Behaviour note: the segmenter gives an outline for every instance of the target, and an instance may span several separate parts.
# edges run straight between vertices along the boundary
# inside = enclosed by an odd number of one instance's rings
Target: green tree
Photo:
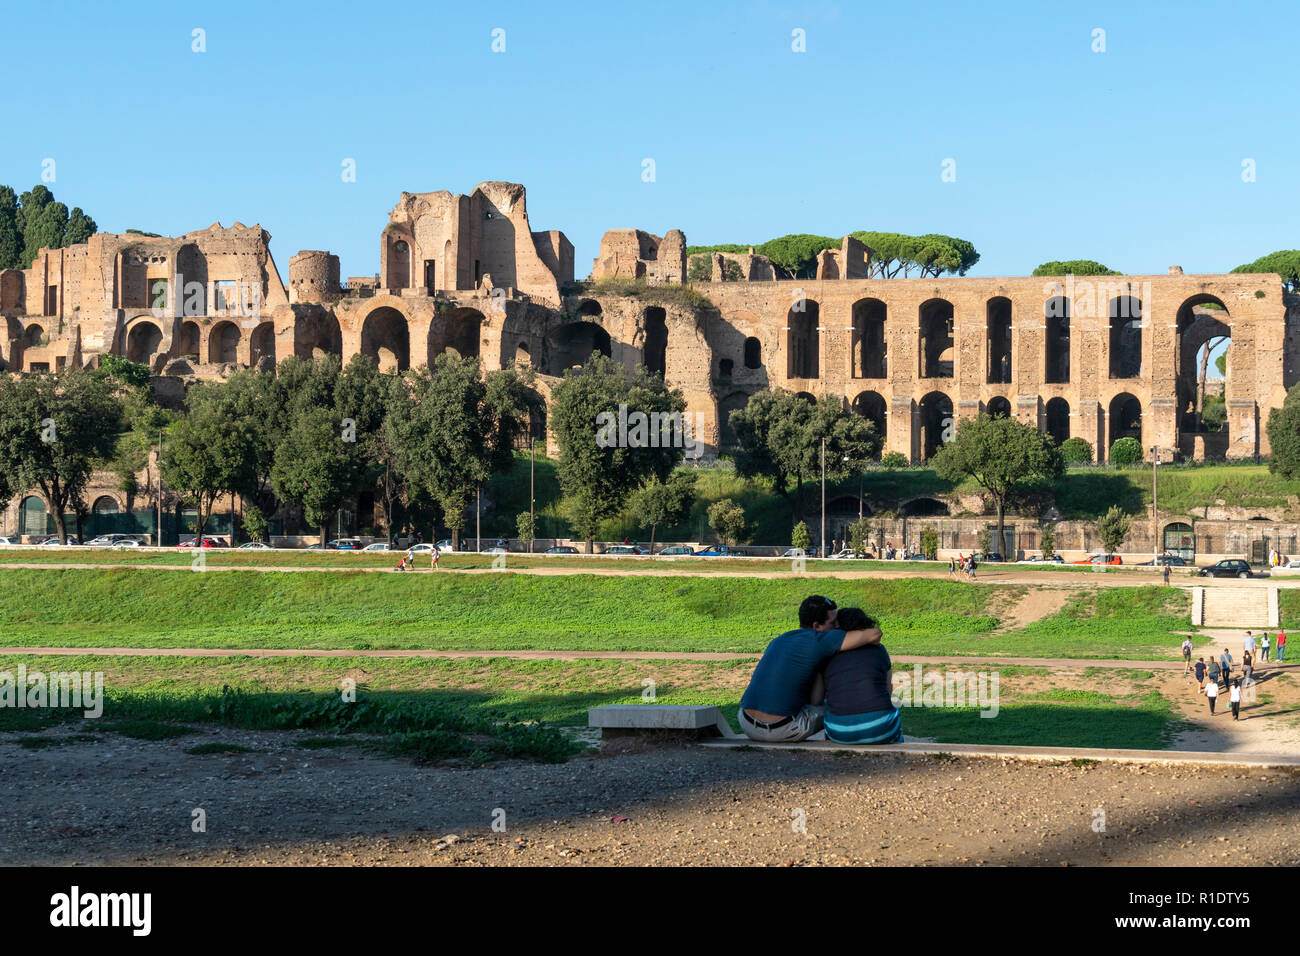
[[[246,420],[234,413],[231,398],[222,384],[215,383],[195,386],[187,413],[179,418],[170,428],[163,455],[162,478],[168,487],[196,508],[196,540],[202,537],[214,503],[223,494],[232,494],[250,485],[256,464],[255,436]]]
[[[850,545],[856,553],[860,554],[868,550],[872,529],[872,523],[870,518],[864,517],[848,525],[848,534]]]
[[[121,356],[106,354],[100,357],[98,372],[110,378],[123,385],[141,389],[148,389],[151,384],[151,374],[148,366],[131,361]]]
[[[1116,465],[1126,465],[1138,463],[1143,460],[1143,453],[1141,443],[1133,437],[1121,437],[1112,443],[1109,453],[1109,462]]]
[[[1266,424],[1266,429],[1271,449],[1269,471],[1288,479],[1300,478],[1300,384],[1289,389],[1282,406],[1271,409]]]
[[[122,404],[107,381],[81,369],[57,375],[42,373],[0,377],[0,473],[5,476],[4,489],[38,488],[54,518],[60,543],[66,543],[65,512],[82,497],[93,469],[112,456],[122,421]]]
[[[1032,483],[1045,481],[1054,482],[1062,476],[1064,467],[1060,453],[1051,438],[1042,434],[1035,428],[1007,416],[992,417],[982,413],[976,417],[961,420],[951,441],[944,445],[933,459],[933,467],[940,477],[954,481],[970,477],[992,498],[997,514],[997,538],[1001,552],[1004,539],[1005,511],[1008,496]]]
[[[17,221],[18,209],[17,195],[12,187],[0,185],[0,269],[20,269],[26,267],[22,260],[24,245],[21,231]]]
[[[793,527],[791,538],[791,544],[792,548],[801,550],[807,553],[811,545],[811,537],[807,525],[804,521],[800,521]]]
[[[839,248],[842,242],[836,238],[803,234],[792,234],[770,240],[755,247],[755,254],[766,256],[771,262],[779,278],[810,279],[815,277],[817,255],[827,248]]]
[[[1066,440],[1061,446],[1061,452],[1063,460],[1068,463],[1081,462],[1090,462],[1094,459],[1091,445],[1084,439],[1080,437],[1073,437]]]
[[[65,247],[86,242],[93,235],[97,232],[97,225],[94,220],[87,216],[80,207],[72,207],[64,232],[63,243]]]
[[[687,280],[693,282],[706,282],[711,281],[712,267],[711,255],[693,255],[689,258]]]
[[[904,454],[894,451],[886,454],[882,457],[881,462],[882,466],[888,469],[895,469],[908,467],[908,458]]]
[[[322,543],[326,540],[328,522],[355,490],[362,463],[355,443],[344,442],[334,408],[314,407],[298,412],[275,451],[271,474],[272,487],[280,498],[299,505],[308,524],[319,529]]]
[[[1053,524],[1044,522],[1041,527],[1040,534],[1041,551],[1043,559],[1049,559],[1054,556],[1055,552],[1054,548],[1055,544],[1055,529]]]
[[[265,541],[268,529],[268,522],[261,509],[256,504],[246,507],[243,518],[243,529],[252,541]]]
[[[927,560],[936,560],[940,541],[938,531],[932,526],[928,525],[923,528],[920,537],[920,546],[923,557]],[[987,528],[983,532],[987,535]]]
[[[1284,290],[1288,292],[1300,292],[1300,250],[1279,250],[1264,256],[1250,263],[1240,265],[1232,269],[1231,273],[1261,274],[1274,273],[1281,275]]]
[[[694,502],[696,474],[678,471],[674,473],[667,482],[652,478],[632,495],[630,505],[632,514],[641,525],[650,529],[650,551],[653,555],[657,528],[661,525],[676,525],[688,520]]]
[[[1095,530],[1103,545],[1104,550],[1111,553],[1119,551],[1130,530],[1130,519],[1118,505],[1113,505],[1095,522]]]
[[[1122,274],[1098,262],[1091,260],[1070,260],[1066,261],[1051,261],[1040,264],[1031,274],[1035,277],[1052,277],[1069,275],[1084,276],[1109,276]]]
[[[530,551],[532,541],[535,537],[535,517],[531,512],[521,512],[517,515],[516,524],[517,534],[520,540],[525,540],[530,542]]]
[[[914,272],[921,277],[936,277],[945,273],[963,275],[980,260],[980,255],[970,241],[938,234],[929,234],[920,236],[872,231],[860,231],[850,234],[871,248],[873,253],[869,266],[870,276],[881,278],[908,277]]]
[[[707,514],[709,526],[724,545],[735,545],[745,533],[745,517],[743,508],[728,498],[723,498],[709,506]]]
[[[639,369],[630,383],[624,366],[595,352],[581,369],[570,369],[552,391],[551,421],[560,451],[558,474],[563,491],[569,497],[572,521],[579,536],[587,542],[588,552],[594,551],[594,539],[601,522],[621,510],[629,495],[649,479],[666,480],[683,457],[684,449],[660,440],[659,447],[650,447],[648,423],[667,414],[682,415],[686,403],[680,392],[667,389],[662,379]],[[626,428],[620,428],[620,406],[626,410]],[[633,422],[643,422],[641,429],[634,430]]]

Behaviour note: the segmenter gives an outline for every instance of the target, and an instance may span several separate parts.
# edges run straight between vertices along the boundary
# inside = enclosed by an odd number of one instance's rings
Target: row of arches
[[[202,333],[197,322],[187,321],[182,323],[171,351],[172,355],[179,358],[192,357],[197,361],[215,363],[234,363],[239,361],[239,349],[245,331],[234,321],[222,321],[214,324],[208,333],[207,356],[201,354]],[[131,361],[147,365],[152,363],[163,344],[164,334],[158,324],[149,320],[138,320],[128,328],[122,353]],[[250,332],[250,363],[256,365],[265,357],[275,362],[275,335],[272,323],[263,321]]]
[[[883,380],[890,377],[887,328],[889,308],[884,301],[869,297],[858,300],[851,307],[851,377]],[[1139,297],[1125,293],[1108,299],[1109,375],[1110,379],[1143,378],[1144,305]],[[955,377],[954,305],[944,298],[932,298],[918,307],[918,377],[928,379]],[[787,311],[787,378],[820,379],[820,334],[823,330],[819,303],[804,298]],[[1010,384],[1013,380],[1013,303],[1008,297],[996,295],[985,302],[986,366],[983,377],[988,384]],[[1192,296],[1179,308],[1177,326],[1181,350],[1201,354],[1212,339],[1221,347],[1227,339],[1227,308],[1213,295]],[[1046,383],[1067,383],[1071,381],[1072,303],[1064,294],[1049,297],[1044,304],[1045,335],[1043,376]],[[1207,306],[1223,315],[1214,329],[1204,316]]]

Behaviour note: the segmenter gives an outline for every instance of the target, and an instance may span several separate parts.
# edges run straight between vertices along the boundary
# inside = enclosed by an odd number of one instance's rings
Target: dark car
[[[1212,565],[1200,569],[1197,575],[1211,577],[1234,577],[1243,579],[1252,577],[1252,569],[1246,561],[1239,559],[1223,559]]]
[[[995,563],[1005,562],[1005,560],[1002,554],[998,553],[986,553],[980,561],[984,562]]]
[[[570,546],[555,546],[546,550],[544,554],[550,555],[565,554],[579,554],[578,550],[574,547]]]
[[[714,545],[702,549],[695,552],[695,556],[730,556],[732,557],[741,555],[743,553],[724,545]]]
[[[1183,567],[1187,566],[1187,562],[1181,557],[1170,555],[1162,555],[1155,559],[1144,562],[1139,565],[1145,567],[1163,566],[1176,567]]]
[[[670,556],[689,556],[695,553],[693,549],[688,546],[682,545],[675,545],[664,549],[658,554]]]

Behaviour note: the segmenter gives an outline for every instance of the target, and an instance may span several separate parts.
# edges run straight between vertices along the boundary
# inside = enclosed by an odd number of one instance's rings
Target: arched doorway
[[[480,355],[481,330],[484,317],[477,309],[459,308],[435,319],[430,328],[428,347],[428,363],[431,368],[438,355],[450,351],[464,358],[474,358]]]
[[[949,505],[936,498],[923,496],[906,501],[900,508],[900,516],[907,517],[933,517],[948,516],[950,512]]]
[[[269,322],[263,322],[254,329],[250,339],[251,357],[251,364],[255,367],[265,358],[269,358],[271,364],[275,365],[275,335],[273,323]]]
[[[33,349],[43,347],[47,342],[45,331],[42,326],[37,323],[31,323],[24,329],[22,337],[22,345],[24,349]]]
[[[919,416],[921,435],[921,457],[924,462],[932,458],[943,444],[950,440],[955,429],[952,400],[944,393],[936,391],[927,394],[921,401],[919,407]]]
[[[881,442],[882,451],[887,435],[887,408],[885,400],[880,394],[874,391],[864,391],[855,397],[851,407],[853,412],[871,421]],[[876,457],[880,457],[879,451]]]
[[[22,499],[18,515],[18,535],[42,535],[50,533],[52,522],[47,512],[45,503],[39,496],[31,495]]]
[[[612,344],[610,334],[598,324],[583,321],[566,323],[548,336],[549,375],[561,375],[566,369],[584,366],[588,363],[592,354],[598,353],[606,357],[612,357]]]
[[[819,307],[817,302],[805,298],[787,312],[787,377],[794,379],[819,379]]]
[[[406,317],[396,309],[386,306],[373,310],[364,320],[361,337],[361,353],[375,361],[382,372],[405,372],[410,366],[409,329]]]
[[[744,343],[744,364],[747,369],[758,369],[762,367],[761,350],[761,342],[755,337],[747,337]]]
[[[1120,393],[1111,400],[1109,407],[1108,422],[1109,420],[1108,447],[1120,438],[1127,437],[1135,438],[1141,445],[1142,439],[1142,407],[1140,401],[1129,393]]]
[[[1052,438],[1059,448],[1070,436],[1070,425],[1069,421],[1070,411],[1068,402],[1064,398],[1056,397],[1049,400],[1045,406],[1045,425],[1047,434]]]
[[[921,365],[919,374],[923,378],[952,378],[954,374],[954,309],[950,302],[942,298],[928,300],[919,307],[920,351]]]
[[[397,239],[390,247],[388,266],[388,279],[387,288],[395,290],[405,289],[410,286],[411,255],[409,245],[405,239]]]
[[[666,348],[667,344],[666,311],[659,307],[650,307],[644,311],[644,364],[648,372],[662,376],[666,375]]]
[[[190,358],[196,361],[200,361],[200,352],[201,334],[198,324],[192,321],[185,321],[182,325],[176,347],[174,351],[177,356],[183,358]]]
[[[1194,562],[1196,550],[1194,530],[1190,524],[1179,522],[1175,522],[1164,526],[1162,537],[1162,547],[1164,551],[1181,558],[1189,564]]]
[[[1109,377],[1113,379],[1139,378],[1142,373],[1142,301],[1135,296],[1123,295],[1110,299],[1109,310]]]
[[[887,318],[887,306],[883,301],[873,298],[863,298],[852,305],[852,377],[857,378],[883,379],[888,377],[886,322]]]
[[[1044,382],[1051,384],[1069,383],[1071,370],[1071,312],[1069,300],[1062,295],[1056,295],[1047,300],[1044,307],[1046,325]]]
[[[148,365],[159,348],[163,339],[163,333],[155,323],[147,321],[139,321],[132,326],[128,333],[126,356],[130,361],[141,364]]]
[[[986,342],[988,359],[987,384],[1009,384],[1012,380],[1012,350],[1011,346],[1012,314],[1012,303],[1007,297],[995,297],[988,300],[986,307]]]
[[[294,355],[300,359],[308,361],[319,355],[342,355],[342,338],[339,323],[334,317],[324,312],[314,312],[296,319],[294,327]]]
[[[223,321],[214,326],[209,333],[209,363],[237,363],[238,350],[241,334],[239,327],[229,321]]]
[[[1180,432],[1218,432],[1227,421],[1226,405],[1231,367],[1231,318],[1224,303],[1214,295],[1202,294],[1187,299],[1179,308],[1176,319],[1176,387],[1178,403],[1178,427]]]
[[[107,495],[103,495],[95,499],[92,505],[92,513],[96,515],[107,515],[120,513],[120,509],[117,501],[111,496]]]
[[[989,400],[986,406],[986,413],[991,417],[1010,417],[1012,411],[1011,402],[1006,398],[1001,396],[997,396]]]

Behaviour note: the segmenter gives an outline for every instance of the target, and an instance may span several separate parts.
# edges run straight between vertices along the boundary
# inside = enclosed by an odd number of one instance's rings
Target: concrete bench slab
[[[717,706],[636,704],[630,705],[607,705],[589,709],[589,727],[602,729],[602,737],[663,732],[699,736],[718,736],[726,738],[736,738],[742,735],[735,734]]]

